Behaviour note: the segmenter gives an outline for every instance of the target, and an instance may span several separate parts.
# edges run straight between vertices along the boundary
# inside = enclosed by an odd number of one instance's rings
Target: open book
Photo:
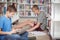
[[[43,36],[47,34],[45,32],[37,31],[28,32],[34,36]]]
[[[22,34],[26,32],[26,29],[18,29],[17,32],[17,34]]]

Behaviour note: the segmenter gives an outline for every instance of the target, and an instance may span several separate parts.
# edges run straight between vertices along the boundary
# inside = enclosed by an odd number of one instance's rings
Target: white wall
[[[55,37],[59,38],[60,36],[60,21],[56,21],[55,23],[54,21],[54,37]]]
[[[50,33],[53,38],[59,38],[60,36],[60,3],[54,3],[56,4],[53,3],[51,7],[52,7],[51,12],[52,16],[51,14],[51,26]]]

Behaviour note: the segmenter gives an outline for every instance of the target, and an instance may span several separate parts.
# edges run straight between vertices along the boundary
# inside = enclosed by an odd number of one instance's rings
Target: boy
[[[0,17],[0,39],[3,40],[19,40],[17,39],[22,40],[28,40],[28,36],[27,38],[28,34],[27,32],[26,32],[20,35],[16,34],[15,34],[17,30],[14,29],[14,27],[12,28],[11,18],[17,10],[14,6],[10,5],[7,7],[7,10],[5,16]],[[31,24],[32,23],[28,23],[27,20],[25,23],[23,22],[20,27],[24,26],[25,25]]]
[[[37,29],[39,31],[41,30],[37,28],[42,28],[40,29],[45,30],[45,28],[47,24],[46,15],[44,13],[40,13],[40,11],[38,5],[33,5],[32,10],[38,17],[37,16],[38,22],[33,23],[35,24],[35,26],[28,30],[26,31],[32,31]]]

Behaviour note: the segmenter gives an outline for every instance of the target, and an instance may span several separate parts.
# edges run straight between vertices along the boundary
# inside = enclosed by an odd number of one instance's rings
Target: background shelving
[[[60,3],[60,0],[52,0],[52,3]]]
[[[6,0],[0,0],[0,2],[4,2],[3,3],[8,1]]]
[[[60,28],[60,7],[59,9],[60,5],[60,0],[51,0],[51,4],[52,2],[51,7],[52,7],[51,10],[51,24],[50,33],[53,39],[59,39],[60,37],[60,30],[59,32]]]
[[[47,6],[45,6],[47,3],[45,5],[44,0],[29,0],[23,1],[25,0],[18,0],[22,3],[18,3],[21,5],[23,2],[24,6],[21,10],[25,10],[24,11],[25,14],[27,9],[29,14],[29,11],[31,11],[31,15],[32,15],[36,16],[32,13],[31,7],[32,9],[32,6],[36,4],[37,5],[38,5],[41,12],[44,12],[45,11],[45,7]],[[46,2],[46,1],[45,0],[45,2]],[[47,2],[48,2],[48,1],[47,0]],[[46,11],[46,13],[47,13],[47,12]]]
[[[13,22],[15,19],[14,18],[16,18],[16,17],[20,20],[23,18],[23,20],[31,18],[30,19],[34,19],[37,20],[37,15],[33,13],[31,9],[33,5],[35,5],[35,4],[39,6],[39,9],[40,9],[41,13],[45,13],[47,16],[46,17],[50,17],[48,15],[50,15],[50,11],[52,11],[50,10],[50,2],[52,2],[50,0],[0,0],[0,4],[2,2],[3,3],[5,2],[4,6],[5,5],[3,8],[6,7],[5,11],[7,8],[8,5],[12,5],[14,2],[17,6],[16,8],[17,8],[17,13],[14,15],[14,17],[12,18]],[[18,15],[18,17],[16,15]],[[47,15],[47,14],[49,14]],[[3,12],[3,11],[2,11]],[[47,20],[48,20],[48,19]]]

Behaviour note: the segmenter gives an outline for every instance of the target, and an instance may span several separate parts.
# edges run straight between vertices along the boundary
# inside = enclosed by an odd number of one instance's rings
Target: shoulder
[[[1,16],[0,18],[0,22],[1,21],[5,20],[5,16]]]

